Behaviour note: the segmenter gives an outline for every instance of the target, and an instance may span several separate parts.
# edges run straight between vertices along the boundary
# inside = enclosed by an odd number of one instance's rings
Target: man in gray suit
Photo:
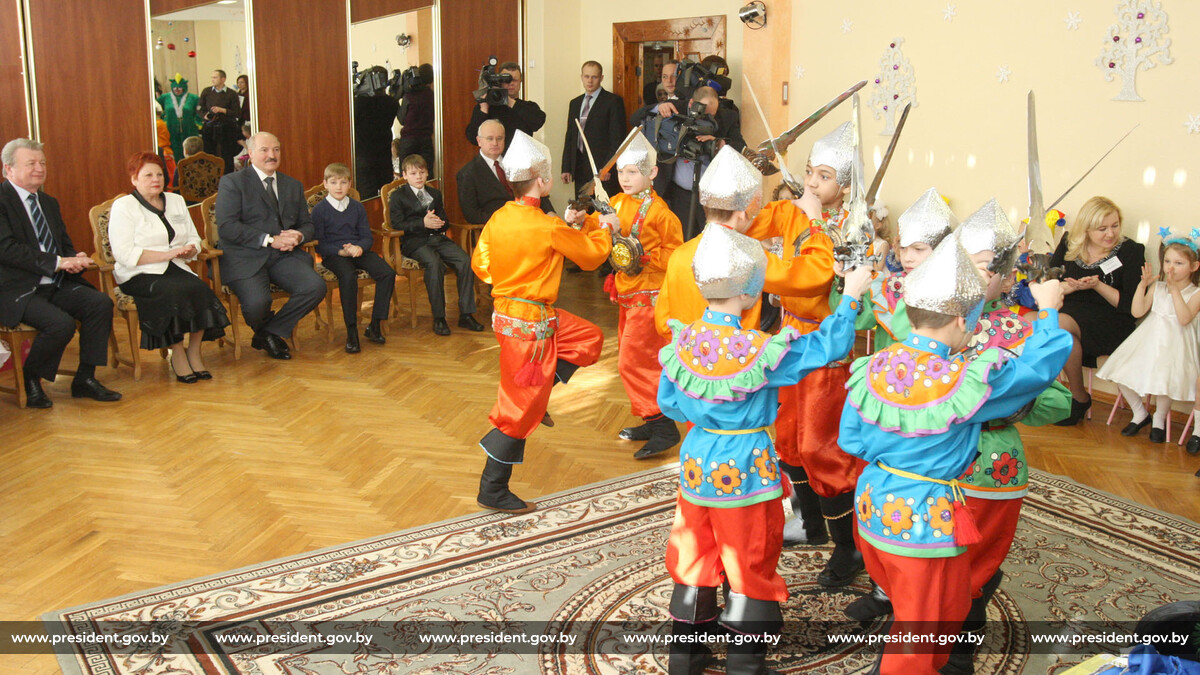
[[[238,296],[246,322],[256,332],[251,345],[277,359],[290,359],[290,353],[286,343],[300,319],[317,307],[326,294],[326,284],[314,271],[312,257],[300,248],[302,242],[313,239],[314,231],[300,181],[277,172],[280,156],[280,142],[272,133],[258,132],[248,139],[251,166],[221,178],[216,203],[216,216],[223,255],[221,265],[223,282]],[[290,298],[277,314],[271,312],[271,282],[290,293]]]

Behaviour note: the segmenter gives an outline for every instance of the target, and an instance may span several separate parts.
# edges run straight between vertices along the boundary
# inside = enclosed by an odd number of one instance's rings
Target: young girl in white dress
[[[1122,431],[1123,435],[1134,436],[1152,420],[1150,441],[1166,442],[1165,423],[1172,401],[1196,401],[1196,379],[1200,373],[1200,321],[1194,320],[1200,309],[1200,263],[1196,243],[1181,236],[1165,239],[1160,249],[1162,280],[1156,282],[1150,264],[1145,264],[1131,307],[1134,318],[1150,314],[1133,333],[1116,349],[1097,373],[1098,377],[1116,383],[1133,413],[1133,419]],[[1155,414],[1150,416],[1143,403],[1145,395],[1157,396]]]

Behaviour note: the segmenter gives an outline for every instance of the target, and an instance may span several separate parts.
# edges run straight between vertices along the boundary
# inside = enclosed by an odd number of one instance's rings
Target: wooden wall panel
[[[298,179],[307,187],[321,182],[324,167],[331,162],[351,163],[351,120],[349,95],[348,26],[345,0],[253,0],[253,13],[258,129],[274,133],[280,138],[282,150],[281,171]]]
[[[48,163],[47,192],[59,201],[69,234],[79,250],[92,251],[92,240],[87,215],[92,206],[131,188],[125,168],[126,158],[135,151],[154,151],[155,145],[147,51],[144,5],[138,1],[98,2],[91,0],[29,0],[40,137],[45,144]]]
[[[462,215],[457,202],[456,172],[478,149],[464,137],[474,104],[471,92],[476,88],[479,71],[489,56],[495,55],[501,63],[508,60],[519,61],[520,50],[518,21],[520,0],[455,0],[441,4],[442,63],[440,72],[442,109],[445,194],[448,213],[453,220],[462,222]]]
[[[369,20],[431,6],[434,4],[433,0],[350,0],[351,6],[351,22],[356,23]]]
[[[22,72],[23,66],[21,54],[19,16],[20,9],[18,0],[0,0],[0,130],[4,137],[0,140],[1,144],[12,138],[28,136],[29,132],[26,111],[26,96]]]
[[[150,14],[153,16],[169,13],[200,6],[212,4],[215,0],[150,0]]]

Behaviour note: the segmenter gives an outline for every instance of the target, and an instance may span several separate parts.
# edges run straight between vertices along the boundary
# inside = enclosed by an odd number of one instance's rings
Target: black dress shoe
[[[553,419],[547,411],[543,417],[540,423],[545,426],[550,427],[554,427],[555,423]]]
[[[480,332],[486,328],[481,324],[470,314],[463,314],[458,321],[458,326],[475,332]]]
[[[1186,450],[1189,455],[1195,455],[1200,453],[1200,436],[1192,435],[1189,439],[1186,445]]]
[[[72,382],[71,389],[72,398],[89,398],[103,402],[113,402],[121,399],[122,395],[105,387],[93,377],[83,378],[84,379],[77,378]]]
[[[346,353],[355,354],[360,353],[361,349],[358,333],[356,327],[351,326],[347,328],[347,337],[345,347]]]
[[[1134,436],[1139,433],[1139,431],[1152,422],[1152,415],[1148,414],[1141,422],[1130,422],[1127,426],[1122,429],[1121,434],[1128,437]]]
[[[648,441],[652,434],[651,425],[647,422],[639,426],[623,428],[619,433],[618,437],[623,440],[644,441]]]
[[[272,358],[280,360],[287,360],[291,358],[290,351],[285,341],[279,336],[269,333],[261,333],[255,335],[251,344],[254,349],[266,351],[268,355]]]
[[[434,318],[433,331],[436,335],[447,336],[451,334],[449,326],[444,318]]]
[[[386,343],[386,339],[381,330],[378,326],[372,324],[364,331],[363,335],[368,341],[379,344],[383,344]]]
[[[195,371],[195,374],[199,380],[209,380],[213,379],[213,378],[210,372],[206,370],[202,370],[200,371]]]
[[[860,572],[865,571],[865,565],[862,558],[861,553],[849,546],[851,552],[847,555],[838,555],[837,548],[824,569],[818,576],[817,580],[820,585],[827,588],[846,586],[853,582]]]
[[[1078,401],[1072,398],[1071,405],[1071,414],[1066,418],[1054,423],[1057,426],[1076,426],[1080,420],[1084,419],[1085,416],[1092,403],[1090,396],[1088,400],[1083,402]]]
[[[190,384],[198,382],[200,378],[197,373],[193,372],[183,375],[179,375],[175,367],[174,360],[168,359],[172,373],[174,374],[177,381],[181,383]]]
[[[1149,440],[1154,443],[1166,443],[1166,434],[1165,429],[1161,429],[1156,427],[1151,427],[1151,430],[1149,434]]]
[[[41,386],[39,378],[26,376],[24,385],[26,396],[26,407],[31,408],[45,409],[51,408],[53,404],[50,398],[46,394]]]

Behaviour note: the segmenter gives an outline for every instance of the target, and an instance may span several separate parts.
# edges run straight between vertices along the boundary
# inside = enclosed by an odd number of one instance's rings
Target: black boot
[[[573,375],[579,368],[580,366],[573,364],[561,359],[556,360],[555,377],[555,384],[560,383],[567,384]]]
[[[782,628],[782,614],[778,602],[753,599],[738,593],[728,593],[725,608],[721,615],[720,623],[738,634],[745,641],[740,644],[733,640],[729,644],[726,661],[726,674],[731,675],[777,675],[777,671],[767,668],[765,661],[769,645],[764,638],[779,635]]]
[[[818,576],[817,582],[824,587],[839,587],[849,585],[865,567],[861,554],[856,548],[853,536],[856,515],[853,508],[854,492],[847,492],[832,498],[820,497],[821,508],[831,537],[835,544],[834,550],[825,568]]]
[[[699,638],[703,635],[710,635],[716,633],[718,612],[715,587],[695,587],[675,584],[671,597],[669,612],[673,620],[672,633],[677,636],[684,635],[695,636],[692,641],[672,642],[669,654],[669,675],[702,675],[706,666],[712,660],[712,651]]]
[[[947,663],[938,671],[942,675],[974,675],[974,657],[978,645],[966,639],[968,635],[976,636],[984,634],[986,626],[986,607],[1003,579],[1003,572],[999,570],[983,585],[981,596],[972,600],[970,609],[962,627],[960,640],[953,644]]]
[[[663,453],[680,442],[680,435],[674,421],[661,413],[654,417],[646,418],[647,423],[650,427],[651,434],[646,444],[634,454],[635,459],[645,459]]]
[[[844,611],[849,618],[862,622],[869,622],[883,616],[889,615],[893,613],[892,603],[882,588],[872,581],[872,590],[870,594],[857,599],[849,604]]]
[[[1076,426],[1085,416],[1092,403],[1090,395],[1087,401],[1082,402],[1072,398],[1071,403],[1071,413],[1064,419],[1054,423],[1056,426]]]
[[[517,514],[532,512],[536,507],[536,503],[523,501],[510,491],[508,486],[514,464],[522,462],[525,440],[505,435],[497,429],[493,429],[480,442],[488,456],[481,478],[477,502],[481,507],[504,512]]]
[[[783,546],[788,547],[801,545],[818,546],[827,543],[829,539],[821,512],[819,496],[813,491],[804,468],[780,462],[779,466],[787,478],[791,480],[793,488],[793,494],[789,499],[795,517],[785,522],[783,530]]]
[[[645,441],[649,440],[652,434],[650,422],[644,421],[641,425],[623,428],[619,433],[619,438],[623,440],[641,441]]]

